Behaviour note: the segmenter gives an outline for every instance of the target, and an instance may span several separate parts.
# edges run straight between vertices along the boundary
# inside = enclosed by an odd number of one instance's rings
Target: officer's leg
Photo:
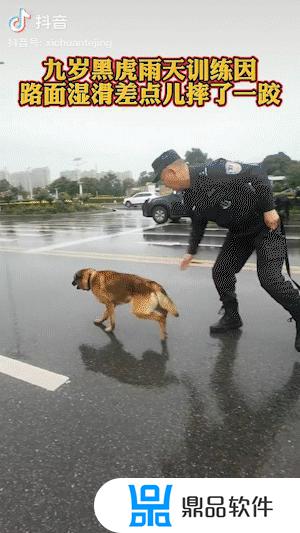
[[[241,327],[242,321],[238,312],[238,304],[235,291],[236,279],[236,275],[242,268],[254,249],[254,236],[237,236],[229,232],[226,238],[212,270],[213,279],[223,305],[225,310],[224,316],[215,324],[210,327],[211,333],[217,333]]]
[[[224,303],[233,299],[236,300],[235,288],[236,282],[236,278],[235,274],[240,271],[254,250],[254,236],[238,236],[229,232],[225,240],[212,270],[213,279],[217,290],[220,296],[220,300]]]
[[[280,227],[276,231],[263,230],[255,239],[255,246],[257,254],[257,270],[260,283],[263,288],[280,304],[287,310],[296,321],[297,331],[295,346],[298,351],[300,351],[300,296],[298,291],[289,280],[286,280],[282,274],[283,265],[286,255],[287,246],[285,237],[281,233]]]

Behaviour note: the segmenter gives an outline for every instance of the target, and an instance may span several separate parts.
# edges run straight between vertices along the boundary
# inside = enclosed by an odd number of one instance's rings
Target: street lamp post
[[[78,183],[79,187],[79,195],[81,196],[83,193],[82,184],[80,181],[79,170],[79,166],[83,163],[83,159],[80,157],[75,157],[73,160],[75,164],[76,170],[76,179]]]

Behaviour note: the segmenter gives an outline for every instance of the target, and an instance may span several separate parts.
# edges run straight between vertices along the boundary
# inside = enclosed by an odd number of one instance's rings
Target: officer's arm
[[[242,172],[245,171],[245,177],[242,178],[251,183],[257,194],[257,201],[258,207],[263,214],[264,222],[267,227],[271,230],[275,230],[280,224],[280,218],[275,208],[274,200],[271,185],[265,172],[260,165],[242,165]],[[251,167],[248,169],[245,167]]]
[[[258,199],[258,203],[263,213],[271,211],[276,208],[275,207],[272,189],[270,182],[266,173],[260,165],[254,165],[250,170],[250,182],[255,190],[257,194]]]
[[[208,222],[206,218],[193,214],[192,219],[191,229],[190,233],[189,238],[187,253],[193,255],[197,253],[198,246],[202,239]]]

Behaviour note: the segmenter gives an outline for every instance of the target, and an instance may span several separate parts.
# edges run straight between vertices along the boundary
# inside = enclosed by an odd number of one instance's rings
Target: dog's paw
[[[112,332],[113,330],[114,329],[110,326],[107,326],[105,329],[106,332]]]
[[[94,324],[99,325],[100,323],[101,325],[103,321],[101,320],[103,319],[98,319],[100,318],[94,320]]]

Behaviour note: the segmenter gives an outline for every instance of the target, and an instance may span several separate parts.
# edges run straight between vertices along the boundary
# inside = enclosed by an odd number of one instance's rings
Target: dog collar
[[[90,282],[91,276],[91,275],[90,273],[87,281],[87,289],[85,290],[91,290]]]
[[[91,290],[91,285],[92,277],[94,276],[95,272],[96,271],[92,272],[89,275],[87,282],[87,286],[88,286],[87,290]]]

